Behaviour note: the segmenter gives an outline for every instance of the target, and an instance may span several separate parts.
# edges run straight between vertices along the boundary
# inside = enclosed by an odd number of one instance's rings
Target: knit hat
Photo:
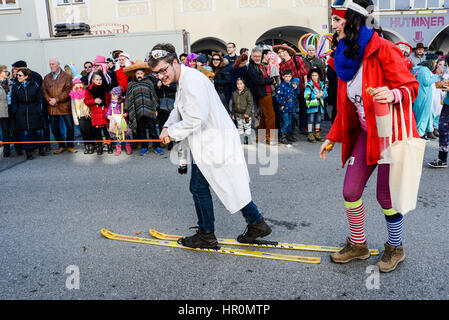
[[[116,86],[118,87],[114,87],[111,91],[110,94],[112,95],[121,96],[122,90],[121,86]]]
[[[426,61],[431,61],[438,60],[439,57],[437,57],[439,56],[433,53],[428,53],[427,55],[426,53],[425,60]]]
[[[12,67],[17,68],[25,68],[27,67],[27,63],[24,61],[23,60],[19,60],[12,64]]]
[[[202,53],[204,54],[199,55],[196,60],[201,63],[204,64],[206,64],[208,59],[207,58],[206,54]]]

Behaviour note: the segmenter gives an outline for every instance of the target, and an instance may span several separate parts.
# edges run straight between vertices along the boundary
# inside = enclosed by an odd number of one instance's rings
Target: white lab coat
[[[251,201],[251,196],[249,184],[250,180],[246,163],[238,132],[235,126],[220,99],[211,81],[200,71],[181,65],[181,73],[179,81],[173,110],[164,126],[168,128],[168,134],[174,141],[181,141],[188,139],[186,144],[190,148],[194,161],[207,181],[226,208],[232,213],[239,211]]]

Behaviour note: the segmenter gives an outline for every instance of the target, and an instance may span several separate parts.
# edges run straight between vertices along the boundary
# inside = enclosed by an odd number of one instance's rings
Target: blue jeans
[[[322,116],[320,112],[315,112],[311,113],[308,113],[307,116],[308,124],[316,125],[320,125]]]
[[[292,127],[295,114],[296,113],[290,112],[283,112],[285,113],[281,113],[282,122],[280,130],[282,134],[291,133],[292,131]]]
[[[209,184],[201,172],[196,164],[192,164],[190,186],[190,192],[192,193],[197,216],[198,218],[198,226],[200,230],[205,233],[214,232],[214,211],[211,193]],[[252,201],[240,210],[248,225],[252,225],[258,223],[263,217],[259,212],[257,207]]]
[[[68,115],[51,115],[50,118],[52,132],[54,137],[56,141],[73,141],[74,139],[74,124],[72,115]],[[60,125],[59,123],[60,117],[62,118],[67,129],[66,132],[66,139],[64,139],[61,133],[60,129]],[[59,145],[60,148],[70,148],[74,146],[75,145],[71,142],[66,143],[64,142],[60,142]]]

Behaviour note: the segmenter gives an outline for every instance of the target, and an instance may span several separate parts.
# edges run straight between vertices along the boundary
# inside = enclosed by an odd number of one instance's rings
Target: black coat
[[[257,64],[251,59],[250,59],[247,76],[248,78],[248,84],[254,97],[257,101],[263,97],[267,96],[266,87],[267,85],[271,85],[274,81],[273,78],[269,77],[264,78]]]
[[[42,125],[42,94],[39,86],[36,82],[32,81],[25,85],[21,83],[16,83],[11,90],[11,103],[13,112],[15,113],[16,129],[21,130],[34,130],[41,129]]]

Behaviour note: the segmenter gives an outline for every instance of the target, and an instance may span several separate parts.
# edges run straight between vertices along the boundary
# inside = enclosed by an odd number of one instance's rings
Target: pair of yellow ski
[[[299,256],[267,252],[247,250],[224,247],[218,247],[214,249],[191,248],[181,245],[177,241],[181,236],[165,234],[152,229],[148,232],[155,238],[149,238],[125,235],[118,234],[102,228],[100,231],[103,236],[109,239],[123,241],[155,245],[162,246],[179,248],[198,251],[203,251],[252,257],[255,257],[267,259],[289,261],[313,264],[320,264],[320,257],[311,257]],[[327,252],[338,252],[343,248],[335,247],[297,244],[281,243],[261,240],[256,243],[248,244],[238,242],[232,239],[218,239],[219,245],[243,246],[250,247],[257,247],[281,249]],[[371,255],[378,255],[379,253],[377,249],[370,249]]]

